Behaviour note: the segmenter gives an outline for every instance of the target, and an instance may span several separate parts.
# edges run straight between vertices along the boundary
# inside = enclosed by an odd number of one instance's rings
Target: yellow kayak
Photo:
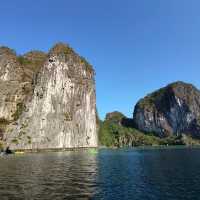
[[[16,151],[15,154],[24,154],[26,152],[20,151]]]

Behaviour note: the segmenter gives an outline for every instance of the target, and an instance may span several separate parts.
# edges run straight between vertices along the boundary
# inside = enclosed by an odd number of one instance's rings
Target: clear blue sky
[[[101,118],[103,118],[107,112],[118,110],[122,112],[128,116],[132,116],[133,109],[135,104],[141,97],[154,90],[171,82],[180,80],[192,83],[200,88],[200,16],[199,12],[200,4],[200,0],[15,0],[7,0],[1,2],[0,9],[0,45],[6,45],[15,49],[21,54],[32,49],[38,49],[46,51],[57,41],[61,41],[69,43],[77,52],[87,58],[94,67],[96,71],[97,106]]]

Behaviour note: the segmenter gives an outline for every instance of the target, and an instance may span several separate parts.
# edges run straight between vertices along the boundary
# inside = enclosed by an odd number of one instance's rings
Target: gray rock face
[[[0,77],[0,86],[9,89],[1,95],[0,104],[0,113],[3,136],[4,143],[14,149],[50,149],[65,148],[88,147],[97,147],[96,116],[96,97],[95,90],[94,71],[85,59],[76,54],[69,46],[62,44],[57,44],[50,50],[48,55],[41,52],[30,52],[22,57],[18,57],[13,54],[14,61],[9,61],[3,56],[0,57],[0,66],[2,74]],[[9,105],[7,105],[6,99],[9,99]],[[6,84],[10,85],[7,88]]]
[[[137,128],[143,131],[148,132],[152,132],[161,137],[168,136],[174,134],[178,135],[183,133],[190,134],[195,137],[200,137],[200,91],[192,85],[181,82],[177,82],[169,85],[149,95],[142,99],[136,104],[134,112],[134,122]]]

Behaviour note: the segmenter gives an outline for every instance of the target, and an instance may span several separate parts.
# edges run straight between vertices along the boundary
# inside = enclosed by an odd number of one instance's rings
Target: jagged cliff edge
[[[96,119],[96,101],[94,71],[91,65],[83,58],[77,54],[67,45],[58,42],[47,54],[39,51],[33,51],[18,57],[14,51],[6,47],[0,47],[0,138],[5,145],[9,146],[13,149],[54,149],[88,147],[96,147],[98,142],[97,140]]]

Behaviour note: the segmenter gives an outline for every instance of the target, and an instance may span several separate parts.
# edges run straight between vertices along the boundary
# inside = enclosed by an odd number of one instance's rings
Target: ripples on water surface
[[[28,154],[17,156],[0,157],[0,200],[17,200],[30,199],[39,200],[48,199],[52,200],[63,199],[102,199],[115,200],[119,199],[148,200],[180,200],[189,199],[193,200],[200,199],[200,149],[154,149],[149,150],[100,150],[97,155],[92,155],[86,152],[43,153],[33,154]]]

